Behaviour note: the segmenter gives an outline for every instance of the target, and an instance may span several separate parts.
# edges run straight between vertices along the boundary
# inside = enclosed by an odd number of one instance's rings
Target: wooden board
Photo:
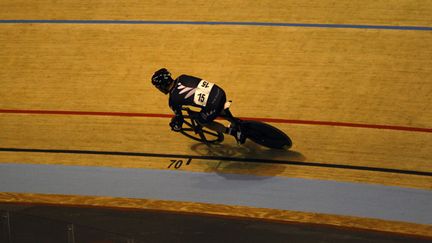
[[[432,31],[371,29],[364,25],[408,26],[432,26],[430,1],[408,0],[346,2],[334,1],[262,1],[258,4],[250,1],[185,2],[173,1],[70,1],[64,2],[44,0],[30,3],[26,1],[1,1],[0,20],[112,20],[245,22],[331,24],[341,24],[345,28],[252,26],[244,26],[219,23],[220,25],[174,24],[121,24],[117,22],[110,24],[22,24],[0,23],[0,143],[0,163],[52,164],[157,169],[172,169],[171,160],[192,158],[192,164],[177,169],[194,172],[246,174],[368,183],[431,190],[432,186],[432,98]],[[167,98],[151,86],[149,80],[153,72],[160,67],[168,67],[175,76],[184,73],[198,76],[217,83],[225,89],[229,99],[234,100],[232,111],[236,116],[268,121],[293,137],[294,145],[291,151],[273,152],[251,143],[238,147],[232,138],[227,138],[223,145],[211,149],[170,132],[168,125],[171,112],[167,105]],[[192,206],[184,211],[237,216],[236,212],[246,210],[249,217],[340,225],[369,229],[378,226],[380,230],[430,236],[430,227],[391,222],[364,221],[336,216],[331,219],[311,214],[300,216],[278,212],[278,218],[257,209],[210,209],[215,205]],[[2,193],[2,201],[12,202],[74,204],[81,200],[67,196],[7,194]],[[145,154],[146,156],[70,153],[77,150]],[[88,205],[119,207],[108,199],[93,198]],[[163,207],[144,206],[147,209],[171,210],[172,203]],[[257,159],[264,163],[250,163]],[[352,28],[349,24],[362,25]]]

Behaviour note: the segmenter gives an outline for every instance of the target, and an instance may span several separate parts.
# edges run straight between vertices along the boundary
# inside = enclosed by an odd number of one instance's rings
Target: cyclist
[[[225,109],[226,97],[224,90],[215,84],[199,78],[187,75],[181,75],[174,80],[171,76],[171,74],[165,67],[155,72],[152,77],[152,84],[164,94],[169,94],[169,105],[175,115],[169,124],[172,130],[177,132],[181,131],[184,119],[181,110],[183,106],[192,106],[201,108],[201,111],[195,114],[194,118],[201,126],[205,126],[216,131],[226,133],[234,136],[238,144],[243,144],[245,141],[245,137],[238,126],[234,125],[235,121],[229,110]],[[221,114],[227,116],[232,125],[228,128],[212,121]]]

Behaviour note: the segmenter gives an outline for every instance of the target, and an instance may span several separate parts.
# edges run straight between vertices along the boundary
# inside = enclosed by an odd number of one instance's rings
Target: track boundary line
[[[109,24],[113,25],[115,24],[156,25],[208,25],[213,26],[217,25],[232,26],[256,26],[279,27],[292,27],[315,28],[325,28],[348,29],[366,29],[389,30],[399,30],[422,31],[432,31],[432,27],[424,26],[403,26],[381,25],[371,25],[349,24],[328,24],[306,23],[293,23],[271,22],[243,22],[235,21],[231,22],[227,21],[187,21],[141,20],[48,20],[26,19],[14,19],[10,20],[0,20],[0,24]]]
[[[304,125],[320,125],[324,126],[345,127],[365,128],[374,129],[395,130],[399,131],[416,132],[421,132],[432,133],[432,128],[425,128],[402,126],[366,124],[342,122],[320,121],[297,120],[291,119],[265,118],[261,118],[239,117],[240,119],[249,120],[255,120],[264,122],[275,123],[295,124]],[[22,110],[0,109],[0,113],[19,114],[42,115],[64,115],[87,116],[108,116],[131,117],[140,117],[163,118],[170,118],[174,115],[167,114],[145,113],[138,113],[116,112],[102,112],[80,111],[66,111],[44,110]]]
[[[146,153],[142,152],[130,152],[108,151],[77,150],[47,149],[17,148],[0,148],[0,152],[15,152],[38,153],[47,153],[70,154],[82,154],[99,155],[122,156],[148,157],[169,158],[199,159],[208,160],[215,160],[230,161],[252,163],[265,163],[282,164],[296,166],[316,167],[327,168],[342,169],[355,170],[402,174],[432,177],[432,172],[419,171],[385,168],[372,167],[337,164],[330,164],[309,162],[305,162],[285,160],[262,159],[254,158],[241,158],[218,156],[204,156],[194,155],[172,154]]]

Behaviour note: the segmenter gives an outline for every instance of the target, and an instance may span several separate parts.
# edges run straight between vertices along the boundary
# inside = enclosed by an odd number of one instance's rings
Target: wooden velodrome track
[[[299,178],[314,181],[330,181],[363,185],[378,185],[418,190],[431,197],[432,183],[432,2],[424,0],[306,1],[290,0],[240,1],[145,1],[15,1],[5,0],[0,2],[0,83],[0,163],[5,166],[18,164],[124,168],[146,170],[225,175],[236,174],[283,178]],[[167,105],[167,98],[151,86],[150,77],[159,67],[168,67],[175,76],[185,73],[197,76],[216,83],[223,87],[233,102],[232,111],[236,116],[266,121],[284,131],[292,137],[295,146],[289,151],[270,151],[249,142],[243,147],[237,146],[232,138],[227,138],[221,146],[209,149],[169,130],[168,123],[171,112]],[[39,191],[15,191],[6,189],[19,181],[3,181],[0,202],[58,204],[151,209],[335,225],[419,235],[432,237],[432,226],[428,224],[387,220],[379,218],[257,207],[146,197],[140,198],[66,193],[46,193]],[[176,169],[168,168],[172,160],[184,160],[192,158],[192,164]]]

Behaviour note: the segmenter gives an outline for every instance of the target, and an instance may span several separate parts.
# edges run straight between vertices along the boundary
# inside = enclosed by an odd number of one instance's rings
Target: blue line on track
[[[405,26],[371,25],[336,24],[318,24],[296,23],[279,23],[257,22],[222,22],[200,21],[161,21],[139,20],[0,20],[0,24],[132,24],[143,25],[147,24],[170,25],[216,25],[239,26],[258,26],[281,27],[294,27],[317,28],[329,28],[352,29],[368,29],[391,30],[403,30],[426,31],[432,31],[432,27],[422,26]]]

